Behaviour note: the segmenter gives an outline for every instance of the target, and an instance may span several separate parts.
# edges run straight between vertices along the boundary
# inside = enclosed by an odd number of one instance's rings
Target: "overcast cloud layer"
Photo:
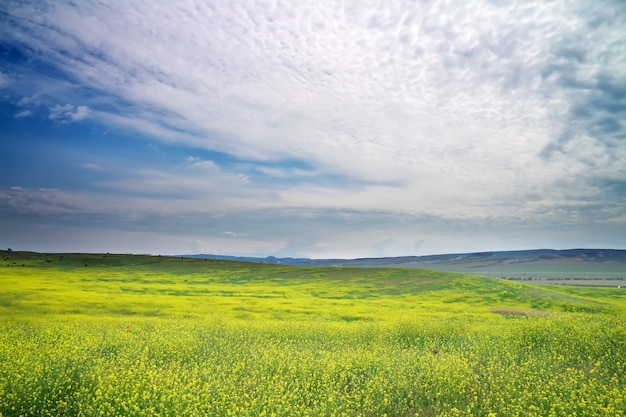
[[[257,1],[5,1],[0,3],[0,151],[0,245],[26,250],[167,253],[206,252],[232,254],[327,257],[383,256],[547,247],[626,247],[626,3],[617,0],[539,1]]]

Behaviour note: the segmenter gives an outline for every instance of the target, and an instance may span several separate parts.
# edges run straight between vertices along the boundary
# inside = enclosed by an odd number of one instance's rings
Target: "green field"
[[[418,269],[302,267],[177,258],[119,255],[41,254],[2,251],[0,255],[0,416],[521,416],[626,416],[626,289],[613,288],[542,286],[471,275]]]

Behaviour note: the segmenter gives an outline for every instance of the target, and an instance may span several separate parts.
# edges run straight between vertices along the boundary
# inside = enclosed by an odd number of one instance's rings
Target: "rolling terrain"
[[[587,416],[626,415],[626,361],[626,290],[583,286],[550,286],[464,273],[415,268],[298,266],[210,259],[111,254],[48,254],[0,251],[0,416],[310,416],[414,416]]]
[[[444,271],[469,273],[518,280],[575,285],[626,286],[626,250],[604,249],[577,249],[561,250],[539,249],[538,250],[508,251],[397,257],[349,259],[317,259],[295,258],[245,258],[214,255],[185,255],[190,257],[238,260],[267,263],[294,265],[325,266],[390,267],[409,268],[421,268]]]
[[[192,304],[199,297],[245,301],[244,305],[226,304],[220,313],[238,315],[237,311],[280,316],[282,311],[329,316],[332,309],[326,302],[333,300],[332,305],[338,306],[356,301],[366,302],[363,318],[377,316],[376,308],[387,309],[386,297],[394,296],[394,305],[403,304],[410,310],[441,311],[461,310],[467,313],[489,311],[493,308],[508,306],[525,309],[545,309],[559,311],[612,311],[623,307],[613,302],[615,291],[598,289],[592,292],[579,288],[542,287],[463,272],[452,272],[440,269],[424,269],[417,266],[442,266],[437,262],[404,262],[405,268],[392,267],[400,258],[349,261],[331,266],[274,264],[199,258],[114,254],[49,254],[0,251],[0,267],[6,284],[0,296],[0,313],[2,306],[18,307],[20,312],[30,309],[48,314],[55,313],[55,308],[46,305],[58,305],[63,314],[95,313],[101,308],[103,314],[110,314],[111,304],[120,304],[120,314],[148,314],[159,316],[170,314],[194,314],[181,308],[184,303]],[[485,259],[495,255],[477,255],[465,260],[453,255],[446,255],[442,262],[447,268],[451,265],[487,265]],[[40,283],[40,287],[28,286],[17,292],[11,290],[13,284],[19,286],[29,280]],[[111,296],[107,303],[92,303],[92,296]],[[257,286],[271,286],[271,291],[258,291]],[[274,305],[270,301],[282,298],[283,302]],[[298,304],[297,310],[290,310],[290,304]],[[198,315],[206,314],[198,304]],[[64,300],[72,300],[62,307]],[[4,312],[10,314],[11,308]]]

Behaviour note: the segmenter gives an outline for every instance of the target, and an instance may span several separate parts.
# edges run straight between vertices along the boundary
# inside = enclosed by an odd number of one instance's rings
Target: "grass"
[[[122,255],[44,254],[1,252],[0,275],[0,416],[167,416],[196,415],[219,416],[489,416],[513,416],[626,415],[626,319],[626,290],[611,288],[547,287],[478,276],[416,269],[295,267],[222,261]]]

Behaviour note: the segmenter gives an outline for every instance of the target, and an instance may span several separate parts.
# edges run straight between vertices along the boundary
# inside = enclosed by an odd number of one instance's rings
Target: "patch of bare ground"
[[[552,315],[553,313],[547,311],[530,309],[523,309],[512,307],[494,307],[490,310],[494,313],[502,315],[506,317],[544,317]]]

